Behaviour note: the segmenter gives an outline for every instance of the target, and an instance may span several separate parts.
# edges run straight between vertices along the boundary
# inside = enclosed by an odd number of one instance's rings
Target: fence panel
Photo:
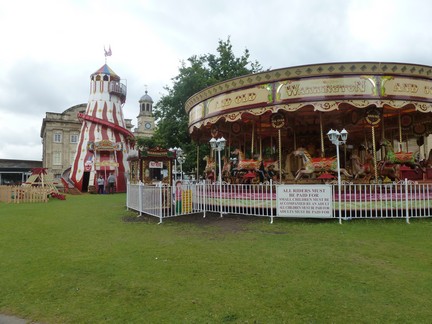
[[[196,184],[183,184],[176,187],[166,186],[152,186],[141,184],[128,184],[127,207],[159,218],[161,222],[165,218],[195,213],[202,213],[211,212],[223,214],[233,214],[264,217],[277,217],[276,194],[276,186],[272,184],[261,184],[255,185],[239,184],[200,183]],[[432,217],[432,184],[419,184],[408,181],[403,181],[398,183],[380,184],[341,184],[341,196],[339,196],[337,184],[332,186],[333,205],[333,217],[343,219],[398,218],[406,218],[408,223],[410,218]],[[295,189],[295,184],[289,186]],[[339,216],[339,205],[341,212]]]
[[[29,203],[48,202],[50,193],[51,193],[52,189],[48,188],[38,187],[11,186],[0,186],[0,201],[8,203]]]
[[[205,189],[203,184],[185,184],[174,187],[162,185],[146,185],[142,184],[128,184],[127,201],[127,207],[142,213],[157,217],[162,221],[162,219],[182,215],[201,212],[206,212],[203,208],[205,205],[206,195],[203,193]]]
[[[432,197],[431,184],[419,184],[408,181],[402,181],[398,183],[382,184],[343,184],[341,187],[341,202],[342,216],[344,219],[367,218],[404,218],[408,219],[411,218],[432,217],[432,211],[431,201]],[[339,198],[334,194],[334,217],[338,217]],[[336,191],[337,185],[334,185],[334,192]]]

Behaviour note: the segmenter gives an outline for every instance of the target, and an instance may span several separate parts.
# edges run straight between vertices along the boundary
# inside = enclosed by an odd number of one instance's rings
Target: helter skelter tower
[[[116,178],[116,192],[126,192],[126,177],[129,171],[127,159],[129,148],[129,143],[135,136],[126,128],[122,108],[126,99],[126,85],[120,82],[120,78],[106,63],[91,75],[89,99],[85,113],[77,114],[82,123],[79,140],[74,161],[71,168],[70,178],[80,191],[87,191],[91,185],[97,187],[96,180],[101,174],[105,180],[112,172]],[[110,56],[111,50],[105,52],[105,56]]]

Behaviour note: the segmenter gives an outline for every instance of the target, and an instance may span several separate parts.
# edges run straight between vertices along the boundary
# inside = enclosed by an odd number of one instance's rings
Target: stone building
[[[82,122],[78,120],[77,114],[84,112],[86,108],[86,104],[80,104],[71,107],[61,113],[47,112],[46,116],[43,120],[40,135],[42,139],[43,147],[43,152],[42,156],[43,162],[43,167],[48,169],[48,172],[52,173],[56,178],[60,178],[63,172],[66,169],[70,167],[75,155],[81,126]]]

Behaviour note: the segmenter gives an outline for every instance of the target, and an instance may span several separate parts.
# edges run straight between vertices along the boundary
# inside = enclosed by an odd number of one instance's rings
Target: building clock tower
[[[138,117],[137,115],[138,127],[134,131],[134,135],[140,137],[149,137],[153,136],[155,124],[154,119],[152,112],[152,108],[153,102],[152,98],[148,94],[146,90],[144,95],[140,98],[139,103],[140,110]]]

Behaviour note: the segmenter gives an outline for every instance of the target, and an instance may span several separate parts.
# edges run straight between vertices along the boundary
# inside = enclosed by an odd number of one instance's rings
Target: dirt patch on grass
[[[223,232],[237,232],[246,231],[249,224],[258,221],[256,217],[247,216],[230,214],[225,214],[221,218],[219,213],[215,213],[207,212],[205,218],[203,213],[186,215],[164,219],[163,223],[173,222],[174,223],[184,223],[193,224],[197,226],[208,227],[210,226],[219,228]],[[156,223],[160,222],[158,218],[146,215],[140,216],[125,216],[121,219],[125,222],[139,222]]]

